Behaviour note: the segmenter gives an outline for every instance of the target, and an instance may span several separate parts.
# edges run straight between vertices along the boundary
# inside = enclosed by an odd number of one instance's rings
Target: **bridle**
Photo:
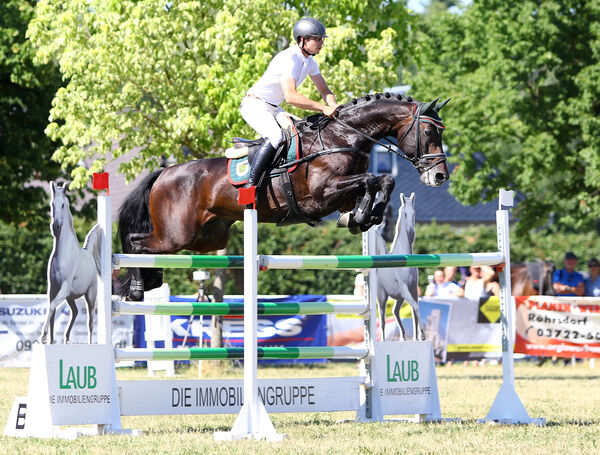
[[[421,153],[420,128],[420,123],[423,122],[433,124],[439,131],[446,129],[441,120],[422,114],[421,111],[423,103],[413,106],[412,119],[411,123],[399,140],[397,145],[388,140],[387,144],[370,136],[339,119],[339,109],[333,117],[323,117],[316,123],[317,134],[322,150],[299,159],[280,165],[279,168],[283,169],[295,166],[313,160],[318,157],[335,153],[352,152],[368,155],[368,152],[364,152],[354,147],[326,148],[321,137],[321,132],[329,122],[335,121],[372,142],[381,146],[391,153],[393,153],[408,161],[422,173],[431,169],[441,163],[446,162],[446,157],[444,153],[435,154]],[[403,150],[399,148],[411,130],[416,124],[416,147],[417,151],[416,156],[412,157],[408,156]]]
[[[344,122],[335,116],[334,118],[337,122],[375,143],[385,148],[388,152],[393,153],[411,162],[411,164],[421,172],[425,172],[431,169],[437,165],[446,161],[446,157],[444,153],[435,154],[421,153],[420,128],[420,123],[424,122],[432,124],[439,130],[444,130],[445,127],[440,120],[422,114],[421,109],[424,104],[420,104],[413,107],[412,119],[411,123],[402,136],[398,141],[398,146],[390,142],[386,144],[360,131]],[[411,130],[416,124],[416,156],[410,157],[399,148]],[[432,164],[430,160],[436,160]]]

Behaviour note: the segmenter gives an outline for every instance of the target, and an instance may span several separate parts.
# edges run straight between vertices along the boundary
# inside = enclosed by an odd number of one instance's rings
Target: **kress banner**
[[[515,352],[538,356],[548,356],[585,358],[600,357],[600,299],[567,297],[530,296],[528,297],[515,297],[516,303],[516,329]]]

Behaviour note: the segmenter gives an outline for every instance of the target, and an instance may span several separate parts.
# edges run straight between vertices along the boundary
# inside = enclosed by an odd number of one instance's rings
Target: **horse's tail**
[[[129,235],[133,233],[148,233],[153,230],[153,226],[149,210],[149,195],[153,185],[164,169],[159,169],[150,174],[142,180],[138,186],[131,192],[123,202],[119,210],[118,217],[118,235],[121,241],[122,248],[124,253],[133,253],[131,244],[129,240]],[[162,269],[142,269],[143,276],[146,290],[159,286],[162,284]],[[129,270],[121,287],[121,295],[124,296],[128,293],[133,273]],[[159,282],[158,286],[152,285]]]
[[[91,228],[86,237],[83,248],[91,253],[94,260],[97,272],[99,275],[101,272],[101,257],[102,235],[103,230],[98,223]]]

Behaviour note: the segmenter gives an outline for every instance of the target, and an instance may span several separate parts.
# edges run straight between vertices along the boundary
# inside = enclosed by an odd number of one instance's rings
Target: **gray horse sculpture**
[[[425,330],[419,310],[418,289],[418,268],[382,268],[376,270],[377,286],[377,299],[379,303],[379,309],[382,333],[385,340],[385,321],[386,305],[389,297],[394,298],[393,312],[401,332],[402,339],[406,338],[406,334],[400,318],[400,309],[405,301],[412,307],[413,319],[413,339],[425,340]],[[402,192],[400,195],[401,205],[398,212],[398,217],[390,254],[412,254],[415,237],[415,208],[415,196],[413,192],[407,199]],[[376,255],[388,254],[386,243],[381,234],[377,230],[376,235]]]
[[[50,344],[54,343],[54,319],[57,308],[65,299],[70,307],[71,315],[68,327],[65,333],[63,342],[68,344],[72,327],[77,316],[78,310],[75,299],[84,296],[87,306],[88,328],[89,343],[92,343],[94,312],[96,308],[97,288],[97,277],[100,272],[100,259],[102,238],[100,225],[94,225],[86,237],[83,248],[81,248],[73,226],[73,221],[68,200],[66,193],[69,185],[65,184],[58,188],[53,181],[51,187],[52,200],[51,205],[51,231],[54,238],[53,249],[48,264],[48,298],[49,304],[47,317],[42,331],[41,342],[46,343],[49,329],[50,335]]]

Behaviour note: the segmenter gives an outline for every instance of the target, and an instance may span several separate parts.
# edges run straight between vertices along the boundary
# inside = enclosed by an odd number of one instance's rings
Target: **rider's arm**
[[[310,77],[313,82],[324,100],[326,101],[327,105],[337,109],[338,105],[335,98],[335,96],[329,88],[323,76],[320,73],[315,75],[311,75]]]
[[[283,77],[280,83],[283,91],[286,102],[291,105],[303,109],[321,112],[329,117],[336,111],[332,107],[319,102],[314,101],[296,91],[296,84],[294,78],[290,76],[286,77]]]

